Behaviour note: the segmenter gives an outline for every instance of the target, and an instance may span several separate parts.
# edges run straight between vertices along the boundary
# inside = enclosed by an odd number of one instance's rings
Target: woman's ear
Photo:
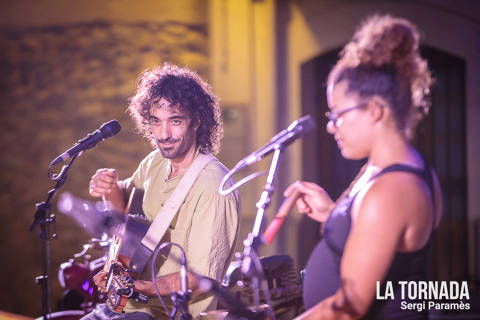
[[[375,96],[369,101],[368,106],[368,111],[372,117],[375,122],[380,121],[386,117],[389,111],[389,108],[387,108],[387,103],[384,98],[377,96]]]

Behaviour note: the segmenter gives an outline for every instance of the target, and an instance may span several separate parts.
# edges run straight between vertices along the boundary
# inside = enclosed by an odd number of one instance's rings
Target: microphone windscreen
[[[302,134],[305,134],[317,128],[317,126],[315,122],[311,116],[309,115],[307,115],[299,119],[297,124],[298,128]]]
[[[108,138],[116,134],[121,131],[121,126],[119,122],[118,121],[114,119],[115,120],[112,120],[103,124],[100,128],[100,130],[105,138]]]

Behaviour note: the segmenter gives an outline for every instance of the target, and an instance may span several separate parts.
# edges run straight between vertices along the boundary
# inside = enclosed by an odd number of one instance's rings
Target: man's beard
[[[167,159],[174,159],[183,157],[190,149],[192,142],[188,140],[176,139],[170,138],[163,140],[157,140],[157,146],[163,157]],[[161,145],[164,143],[173,143],[173,145],[165,148]]]

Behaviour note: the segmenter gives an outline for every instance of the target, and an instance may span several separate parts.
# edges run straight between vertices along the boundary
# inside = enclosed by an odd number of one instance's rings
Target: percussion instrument
[[[80,310],[67,310],[65,311],[61,311],[49,314],[48,315],[48,319],[65,320],[77,320],[81,318],[85,315],[84,311]],[[43,316],[35,319],[36,320],[43,320]]]

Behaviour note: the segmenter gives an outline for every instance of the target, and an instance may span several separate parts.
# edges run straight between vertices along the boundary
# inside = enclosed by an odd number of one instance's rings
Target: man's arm
[[[181,290],[181,274],[178,272],[167,275],[157,277],[156,280],[160,295],[165,296],[177,291]],[[134,280],[134,290],[149,297],[156,296],[156,292],[152,281],[142,280]],[[204,292],[199,287],[199,276],[189,271],[188,273],[188,289],[192,291],[193,299]],[[94,282],[101,290],[105,291],[106,283],[108,275],[108,272],[102,270],[93,277]]]
[[[163,276],[158,276],[156,280],[160,295],[168,295],[176,291],[181,290],[181,276],[179,272],[178,272]],[[148,296],[156,296],[156,292],[154,287],[153,282],[144,280],[136,280],[134,282],[135,286],[134,290],[138,292]],[[199,287],[199,276],[189,271],[188,274],[188,289],[192,291],[193,297],[197,296],[197,295],[202,293]]]

